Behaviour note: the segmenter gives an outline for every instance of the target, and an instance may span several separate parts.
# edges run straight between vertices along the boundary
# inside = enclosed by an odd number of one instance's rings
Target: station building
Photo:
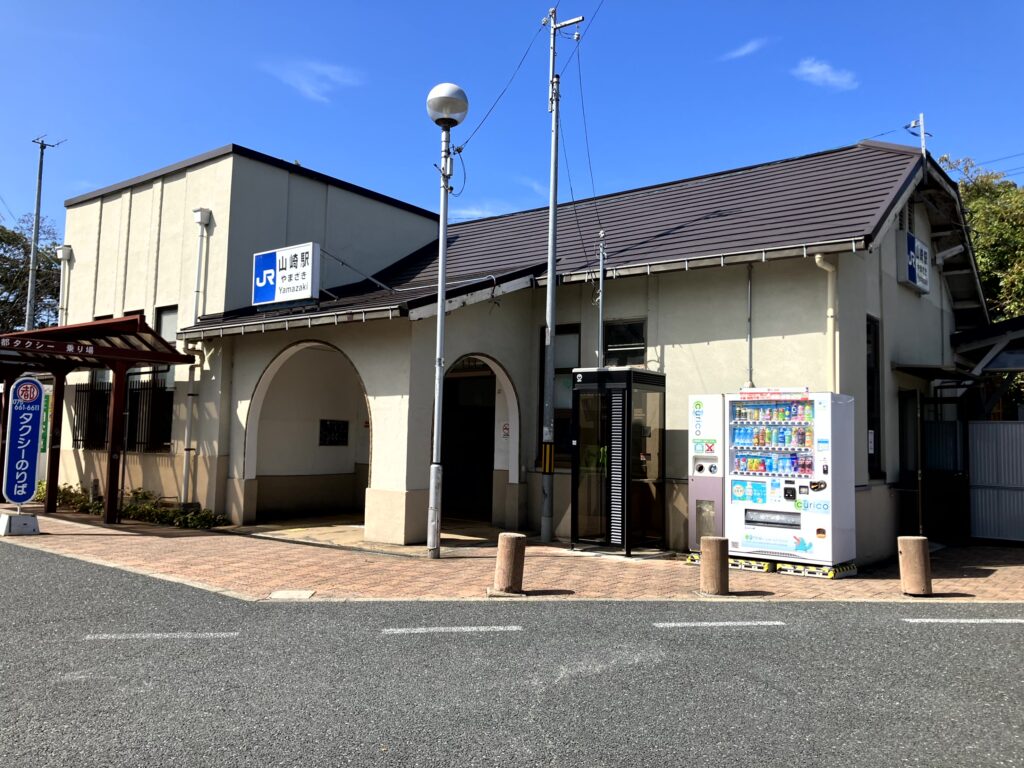
[[[432,421],[438,218],[434,213],[240,146],[231,145],[67,201],[66,241],[73,249],[64,324],[141,313],[160,334],[196,356],[196,365],[138,371],[129,402],[126,483],[224,512],[237,524],[342,511],[363,515],[366,540],[405,544],[425,542]],[[555,536],[569,538],[569,371],[597,363],[597,234],[604,229],[607,257],[604,336],[606,364],[637,366],[664,373],[666,537],[672,549],[687,549],[687,395],[734,391],[749,385],[843,392],[856,400],[857,560],[869,563],[894,552],[900,501],[894,484],[905,471],[911,430],[906,393],[930,393],[933,381],[959,362],[950,336],[989,324],[956,185],[931,157],[905,146],[865,141],[838,149],[560,205],[557,272]],[[546,208],[456,224],[449,227],[444,425],[444,516],[485,521],[510,530],[538,530],[541,504],[540,440],[548,214]],[[95,371],[69,377],[60,470],[63,483],[104,478],[104,417],[110,379]],[[305,242],[319,248],[319,293],[308,300],[254,306],[254,255]]]

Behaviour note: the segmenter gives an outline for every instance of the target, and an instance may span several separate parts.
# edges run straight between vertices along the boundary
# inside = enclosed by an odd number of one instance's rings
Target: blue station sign
[[[313,242],[254,254],[253,259],[252,290],[252,302],[254,306],[318,298],[320,289],[320,245]]]
[[[43,420],[44,391],[41,383],[33,378],[26,377],[17,380],[13,385],[9,394],[8,422],[3,487],[4,495],[9,502],[20,505],[32,500],[36,491],[36,474]]]
[[[898,276],[898,281],[922,294],[930,292],[930,264],[931,260],[929,250],[925,243],[918,239],[913,234],[907,233],[907,242],[906,257]]]

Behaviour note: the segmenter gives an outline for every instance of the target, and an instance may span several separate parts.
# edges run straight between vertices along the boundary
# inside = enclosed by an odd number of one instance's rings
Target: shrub
[[[224,516],[207,509],[186,511],[175,505],[163,504],[154,492],[141,488],[136,488],[127,493],[121,512],[121,517],[155,524],[194,529],[206,529],[229,524],[229,520]],[[71,509],[77,512],[98,515],[103,514],[103,503],[99,500],[91,501],[88,491],[83,487],[76,488],[67,483],[58,487],[57,508]],[[45,483],[40,483],[35,498],[39,501],[45,501]]]

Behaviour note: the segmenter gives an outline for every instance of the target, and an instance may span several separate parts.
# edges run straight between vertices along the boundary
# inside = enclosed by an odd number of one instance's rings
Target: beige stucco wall
[[[193,302],[198,228],[193,221],[192,209],[205,206],[213,211],[208,247],[204,256],[209,265],[200,312],[220,311],[223,307],[224,275],[223,265],[226,260],[233,156],[225,156],[170,175],[68,208],[64,240],[73,247],[74,261],[69,280],[68,323],[86,322],[100,316],[118,316],[141,309],[153,323],[157,306],[179,305],[181,320],[190,317]]]
[[[437,222],[431,218],[388,205],[308,177],[244,157],[236,157],[233,164],[231,214],[234,223],[226,268],[230,275],[219,311],[251,304],[252,253],[310,241],[320,243],[321,250],[354,267],[357,272],[327,255],[321,257],[321,284],[328,288],[363,280],[359,273],[372,274],[437,238]]]

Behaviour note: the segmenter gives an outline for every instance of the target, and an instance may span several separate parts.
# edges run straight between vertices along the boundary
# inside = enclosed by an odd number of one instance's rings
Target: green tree
[[[1000,320],[1024,314],[1024,189],[1006,178],[1003,173],[982,168],[969,158],[953,159],[945,155],[939,159],[944,168],[960,174],[959,189],[965,207],[982,285],[993,320]]]
[[[12,229],[0,224],[0,333],[24,329],[25,312],[26,308],[32,232],[32,216],[24,215]],[[56,229],[50,221],[44,218],[40,222],[39,242],[37,252],[36,306],[35,327],[43,327],[56,324],[60,281],[60,267],[55,254],[59,243]]]

